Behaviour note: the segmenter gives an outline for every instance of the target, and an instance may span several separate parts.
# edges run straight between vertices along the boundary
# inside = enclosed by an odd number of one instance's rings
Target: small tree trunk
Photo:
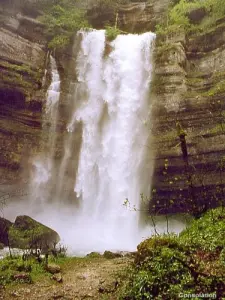
[[[118,11],[116,14],[115,26],[114,26],[116,30],[118,23]]]
[[[176,124],[177,129],[177,133],[179,137],[180,141],[181,149],[184,162],[185,166],[185,171],[187,175],[188,183],[188,188],[190,196],[190,200],[194,200],[195,197],[194,192],[194,188],[192,178],[192,173],[190,169],[188,153],[186,139],[186,134],[181,125],[178,121]],[[193,204],[192,201],[191,204]]]

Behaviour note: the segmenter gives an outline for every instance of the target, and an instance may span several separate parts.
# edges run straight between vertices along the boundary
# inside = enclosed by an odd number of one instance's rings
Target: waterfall
[[[80,87],[84,92],[80,94],[80,106],[75,109],[71,122],[68,126],[68,131],[73,135],[73,129],[77,122],[81,122],[83,127],[82,142],[75,186],[74,190],[79,200],[79,209],[75,211],[73,224],[67,234],[67,241],[74,240],[75,251],[101,251],[105,249],[118,250],[134,249],[141,238],[139,226],[139,213],[129,209],[124,205],[125,199],[129,200],[130,206],[139,209],[140,196],[141,192],[149,195],[151,168],[147,148],[150,130],[145,121],[150,119],[149,87],[151,78],[151,56],[153,41],[156,36],[152,33],[147,33],[140,35],[119,35],[116,40],[110,43],[111,51],[108,56],[104,57],[105,47],[105,30],[81,32],[82,36],[81,48],[77,61],[77,74]],[[68,151],[63,158],[68,157]]]
[[[60,79],[55,60],[52,56],[50,56],[51,78],[51,83],[48,89],[46,97],[46,104],[45,111],[43,117],[43,123],[42,138],[47,146],[44,152],[40,156],[33,158],[33,170],[32,179],[30,185],[30,190],[29,194],[32,195],[31,205],[34,211],[36,212],[40,210],[42,211],[51,192],[49,181],[51,181],[54,164],[54,158],[55,144],[57,135],[56,130],[58,118],[58,106],[60,95]]]
[[[62,242],[74,253],[85,253],[93,251],[116,250],[134,251],[138,243],[150,234],[151,226],[143,229],[140,211],[140,194],[150,195],[152,164],[149,147],[150,141],[151,103],[149,90],[151,81],[153,44],[155,37],[153,33],[118,35],[114,41],[110,42],[106,41],[106,35],[104,29],[78,32],[79,47],[74,68],[76,75],[70,86],[70,95],[66,101],[68,109],[67,132],[61,133],[57,131],[58,116],[60,112],[59,100],[60,92],[60,80],[55,61],[51,57],[52,79],[47,95],[46,108],[44,113],[43,132],[43,142],[48,145],[39,156],[33,159],[33,173],[31,177],[31,185],[30,208],[26,205],[24,212],[56,230],[62,238]],[[62,144],[62,155],[56,160],[55,156],[56,144],[59,140]],[[130,205],[124,205],[127,198]]]
[[[48,155],[49,163],[52,163],[52,158],[54,154],[56,135],[56,133],[55,135],[58,118],[58,107],[60,95],[60,80],[59,75],[56,64],[55,60],[51,55],[50,59],[51,65],[51,71],[52,81],[49,88],[47,92],[47,97],[45,115],[45,122],[50,122],[50,124],[47,137],[47,143],[49,148]]]

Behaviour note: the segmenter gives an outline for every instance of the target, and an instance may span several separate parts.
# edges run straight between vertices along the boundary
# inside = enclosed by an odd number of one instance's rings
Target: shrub
[[[109,26],[106,26],[106,36],[109,41],[113,41],[112,40],[116,39],[116,38],[120,33],[121,35],[121,30],[120,30],[117,28]]]
[[[195,248],[200,248],[204,250],[214,251],[218,249],[222,249],[225,245],[225,212],[224,208],[217,208],[208,211],[205,215],[198,219],[193,221],[190,227],[183,231],[180,235],[180,242],[181,242],[187,245],[190,245]]]
[[[224,258],[224,252],[225,240],[224,236],[225,230],[225,210],[221,207],[208,212],[198,220],[194,220],[192,224],[178,236],[174,235],[169,235],[155,236],[144,241],[138,245],[138,249],[132,270],[129,274],[128,282],[125,289],[121,292],[120,299],[128,300],[167,299],[177,299],[180,292],[184,294],[212,293],[216,293],[219,299],[225,296],[225,288],[224,273],[225,269]]]
[[[49,44],[49,48],[57,48],[66,46],[69,43],[70,39],[74,33],[82,28],[90,27],[86,18],[86,14],[85,10],[77,8],[77,1],[67,0],[60,0],[56,4],[49,7],[45,9],[44,15],[39,18],[41,22],[43,22],[46,26],[46,33],[48,36],[50,41]]]

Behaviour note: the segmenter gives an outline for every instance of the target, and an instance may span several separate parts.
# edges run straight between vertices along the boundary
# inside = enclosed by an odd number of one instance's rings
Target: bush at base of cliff
[[[120,299],[127,300],[164,299],[179,299],[179,294],[198,294],[200,293],[217,295],[215,299],[222,299],[225,295],[225,269],[223,248],[225,243],[222,237],[222,231],[218,230],[217,223],[221,222],[225,216],[225,209],[218,208],[208,212],[204,216],[197,220],[179,236],[169,235],[155,236],[144,241],[139,245],[132,271],[129,275],[128,283],[125,288],[121,293]],[[209,247],[210,242],[215,246]],[[203,226],[196,226],[197,223]],[[216,246],[215,240],[218,241]],[[199,243],[195,242],[199,239]],[[207,239],[206,245],[204,245]]]
[[[189,227],[181,233],[179,238],[180,242],[184,244],[189,245],[194,248],[200,249],[204,251],[212,251],[210,252],[220,251],[224,248],[225,244],[225,208],[221,207],[214,209],[212,209],[205,213],[201,218],[193,220],[190,227]]]

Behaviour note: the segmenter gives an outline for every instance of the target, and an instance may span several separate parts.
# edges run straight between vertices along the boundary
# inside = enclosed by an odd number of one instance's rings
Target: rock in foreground
[[[12,223],[8,220],[4,218],[0,217],[0,244],[7,245],[8,243],[8,233],[9,229],[12,225]],[[1,250],[1,246],[0,248]]]
[[[61,269],[60,266],[52,263],[50,265],[49,263],[46,267],[46,269],[49,273],[54,274],[60,273]]]
[[[16,248],[20,248],[24,249],[29,248],[39,248],[43,250],[47,250],[50,248],[55,247],[53,246],[61,240],[57,232],[50,228],[40,223],[28,216],[18,216],[16,219],[14,224],[10,227],[9,232],[9,238],[10,246]]]

